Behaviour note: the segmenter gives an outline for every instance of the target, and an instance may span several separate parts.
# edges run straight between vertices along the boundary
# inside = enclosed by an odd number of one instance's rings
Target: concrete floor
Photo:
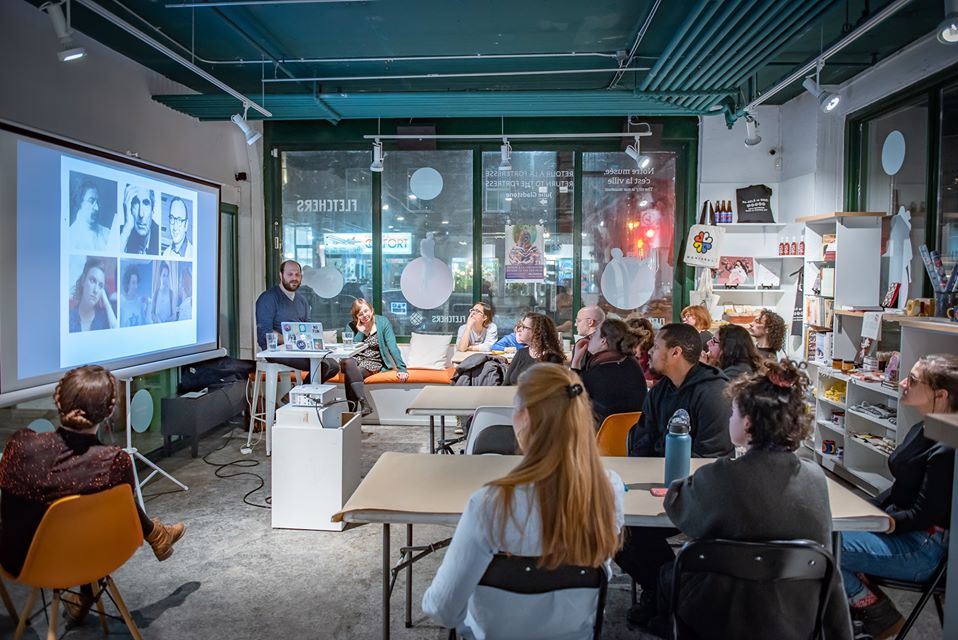
[[[175,486],[165,481],[148,484],[148,512],[166,522],[183,519],[188,529],[172,557],[159,565],[146,544],[113,576],[145,639],[174,639],[353,638],[379,638],[381,633],[381,526],[355,526],[339,533],[271,529],[269,510],[243,504],[242,496],[260,483],[251,475],[228,478],[214,477],[214,468],[198,459],[191,460],[187,449],[160,463],[162,467],[190,486],[189,492],[170,491]],[[413,629],[403,627],[404,578],[399,578],[392,601],[392,637],[398,639],[445,639],[448,635],[422,614],[419,603],[442,557],[438,553],[416,564],[413,583]],[[383,451],[427,452],[428,428],[364,426],[362,457],[364,475]],[[268,494],[269,464],[261,443],[249,457],[239,454],[240,439],[227,441],[221,432],[202,440],[200,450],[216,463],[254,459],[260,465],[243,469],[227,466],[221,474],[255,473],[267,480],[267,486],[249,499],[261,505]],[[629,582],[620,575],[611,583],[603,637],[608,640],[653,638],[627,630],[624,617],[629,605]],[[79,640],[103,638],[94,615],[78,626],[60,626],[60,637]],[[942,637],[932,602],[909,637],[915,640]],[[415,528],[415,543],[434,541],[451,536],[452,528],[424,526]],[[25,636],[32,639],[46,637],[46,622],[40,614]],[[0,638],[11,637],[14,626],[5,611],[0,611]],[[23,606],[27,592],[17,585],[7,585],[17,606]],[[910,594],[892,594],[902,611],[908,611],[915,598]],[[392,546],[395,551],[404,541],[404,527],[393,527]],[[128,636],[122,621],[111,621],[111,635]]]

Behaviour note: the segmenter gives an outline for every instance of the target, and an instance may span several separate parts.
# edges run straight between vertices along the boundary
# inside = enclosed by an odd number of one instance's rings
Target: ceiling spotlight
[[[840,101],[840,96],[827,91],[822,88],[814,76],[808,76],[802,83],[804,88],[810,93],[817,98],[821,110],[826,113],[832,112],[838,105]]]
[[[60,48],[58,52],[58,59],[62,62],[67,62],[86,57],[85,47],[77,46],[72,37],[73,31],[70,24],[70,0],[58,0],[53,2],[46,2],[39,8],[47,13],[60,44]],[[66,8],[66,15],[62,8],[64,4]]]
[[[243,132],[247,145],[252,145],[263,135],[260,133],[252,129],[249,125],[246,119],[246,115],[249,107],[247,103],[244,107],[244,115],[235,114],[231,117],[231,121],[235,123],[239,129]]]
[[[939,25],[937,29],[937,38],[940,43],[948,45],[958,43],[958,0],[945,0],[945,18]]]
[[[370,166],[370,171],[382,173],[384,166],[383,162],[385,155],[383,151],[383,144],[377,137],[373,144],[373,161]]]
[[[630,145],[626,148],[625,153],[636,162],[637,167],[641,169],[647,168],[651,164],[651,159],[649,156],[641,154],[640,149],[640,136],[635,136],[634,141],[634,145]]]
[[[747,147],[752,147],[758,145],[762,139],[758,132],[759,123],[752,116],[747,114],[745,117],[746,135],[744,142]]]
[[[498,169],[501,171],[511,171],[512,169],[511,160],[512,148],[507,138],[503,136],[502,140],[503,142],[500,148],[500,163]]]

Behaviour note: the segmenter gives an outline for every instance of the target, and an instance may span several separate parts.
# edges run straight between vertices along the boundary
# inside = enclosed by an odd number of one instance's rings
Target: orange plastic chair
[[[21,640],[40,589],[53,589],[53,600],[49,619],[48,640],[55,640],[61,591],[80,585],[91,584],[103,631],[108,633],[101,596],[108,591],[134,639],[143,640],[110,574],[127,562],[144,541],[130,485],[123,484],[95,494],[71,496],[56,500],[46,512],[34,536],[21,572],[16,578],[4,572],[2,576],[32,588],[16,628],[14,639]]]
[[[642,411],[613,414],[605,418],[596,435],[596,442],[600,456],[623,457],[627,456],[627,440],[629,431],[642,415]]]

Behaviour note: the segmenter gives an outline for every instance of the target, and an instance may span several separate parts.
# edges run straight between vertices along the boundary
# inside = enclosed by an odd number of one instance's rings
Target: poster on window
[[[545,248],[544,227],[539,225],[505,225],[505,251],[506,255],[505,274],[505,281],[515,283],[540,283],[545,281]]]

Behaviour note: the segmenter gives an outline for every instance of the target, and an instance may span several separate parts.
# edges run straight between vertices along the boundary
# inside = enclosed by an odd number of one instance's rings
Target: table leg
[[[322,358],[315,358],[311,357],[309,360],[310,364],[309,380],[310,384],[321,384],[321,366]]]
[[[383,640],[389,640],[390,636],[390,527],[389,523],[383,523],[383,538],[382,575],[383,584],[382,619],[382,634]]]
[[[440,417],[440,438],[442,443],[442,447],[445,448],[446,446],[445,418],[446,416],[442,415]],[[443,451],[441,449],[440,453]]]
[[[430,431],[430,439],[429,437],[430,454],[435,454],[435,416],[431,414],[429,419]]]
[[[410,562],[406,568],[406,591],[405,614],[405,628],[412,628],[411,608],[412,594],[412,562]],[[413,524],[406,524],[406,544],[407,548],[413,547]],[[410,555],[413,553],[410,550]]]

